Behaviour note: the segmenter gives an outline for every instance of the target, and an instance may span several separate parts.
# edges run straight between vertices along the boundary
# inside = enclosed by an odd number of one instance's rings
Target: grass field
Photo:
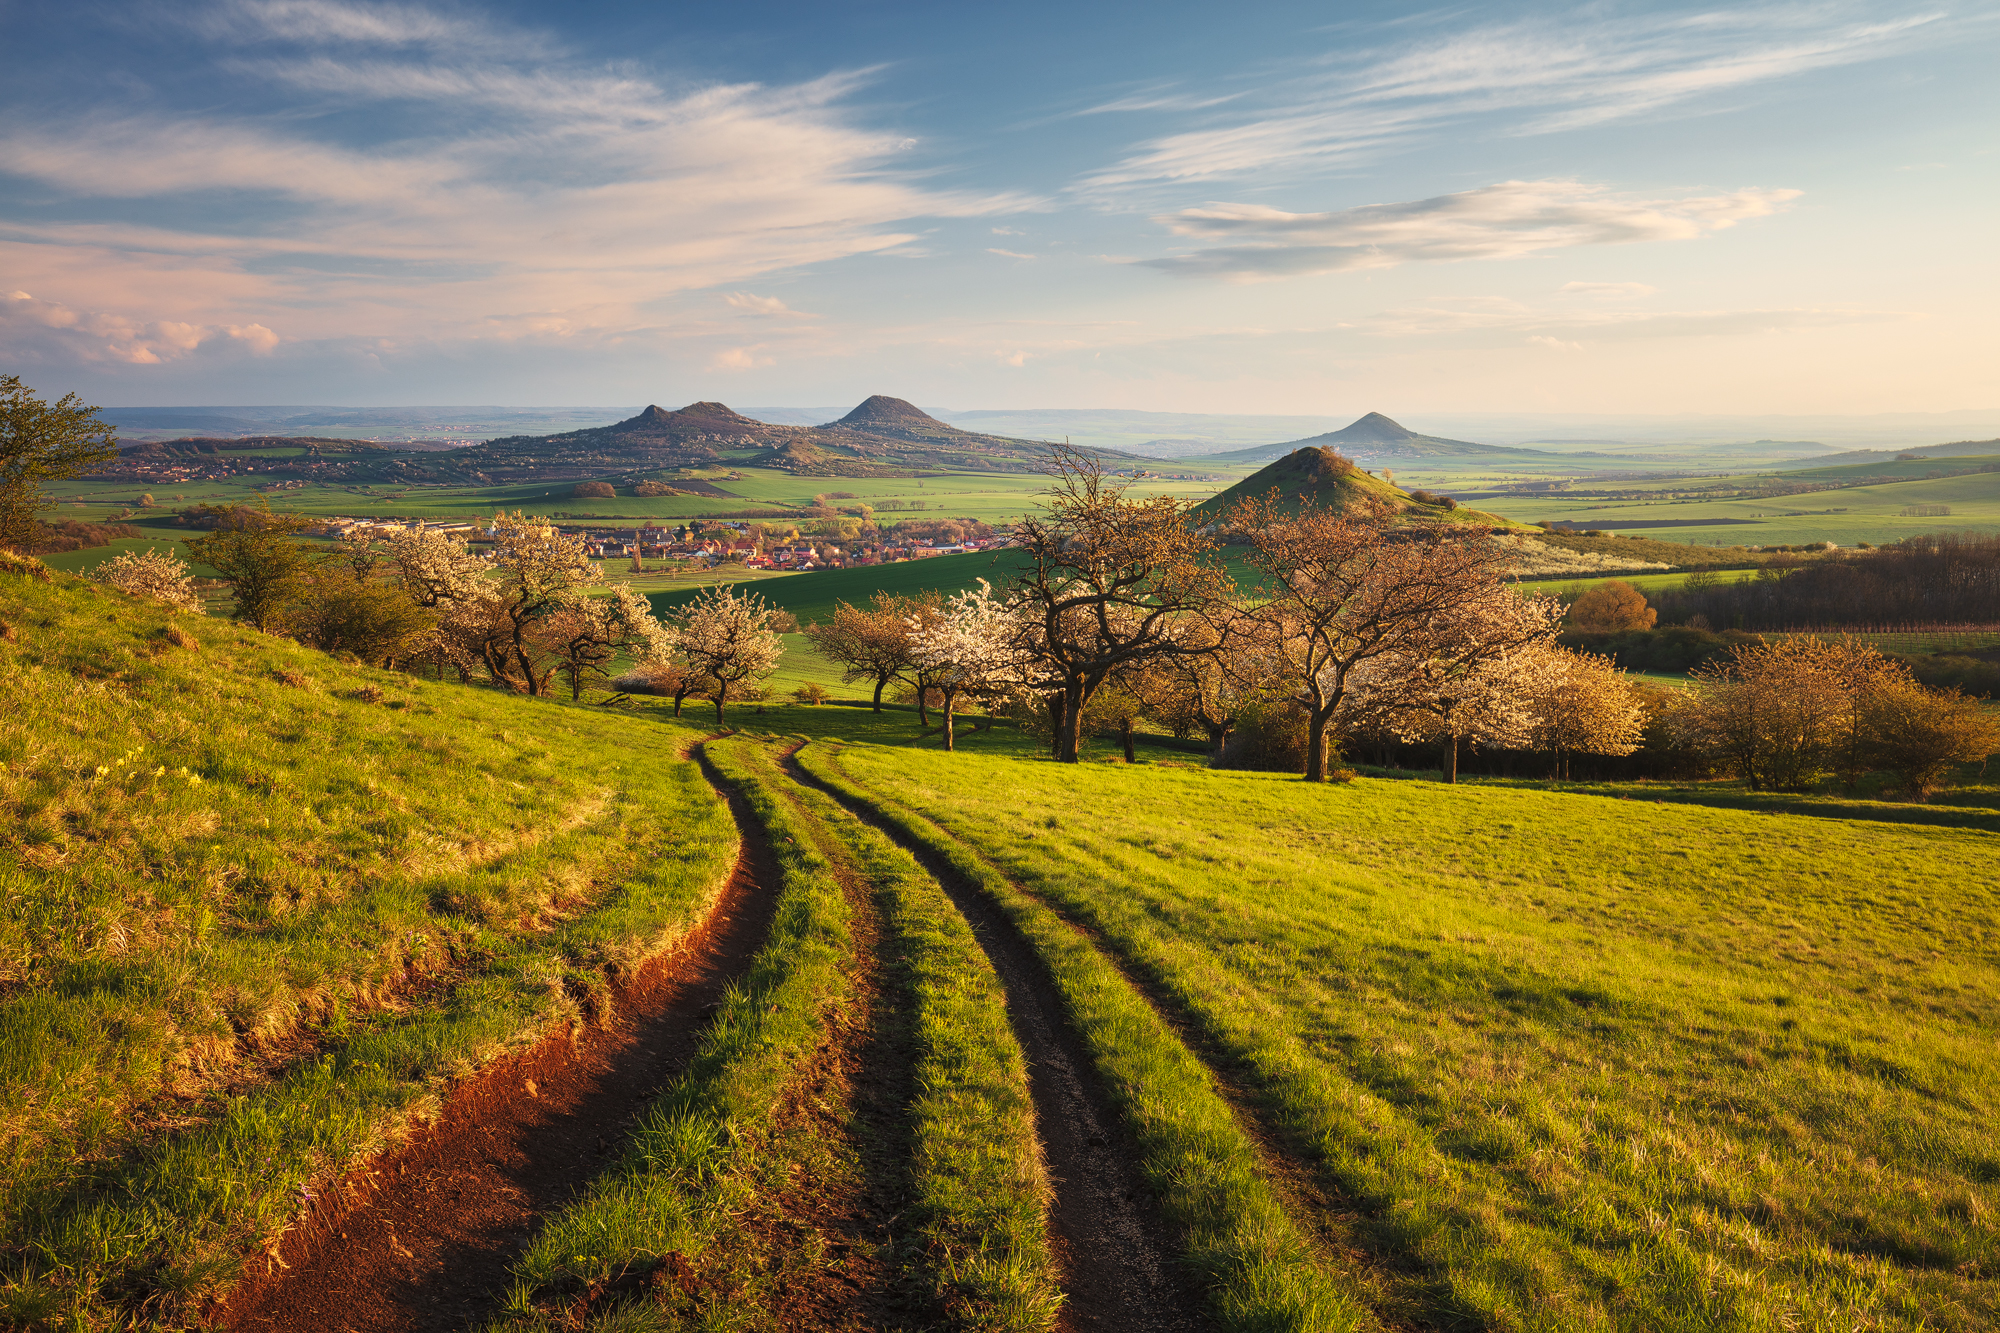
[[[191,1300],[222,1285],[296,1210],[301,1190],[374,1151],[430,1112],[444,1083],[574,1017],[585,998],[603,1002],[610,973],[660,949],[701,912],[734,846],[729,822],[681,750],[694,732],[364,670],[210,618],[169,616],[156,606],[95,586],[7,577],[0,585],[1,653],[13,703],[0,718],[0,794],[8,830],[0,860],[0,1243],[13,1263],[0,1278],[0,1311],[101,1322],[145,1271],[150,1288]]]
[[[693,1058],[578,1170],[576,1194],[536,1219],[482,1318],[495,1328],[802,1327],[850,1274],[909,1325],[1038,1332],[1055,1323],[1067,1280],[1047,1217],[1066,1180],[1040,1161],[1031,1080],[988,950],[951,895],[978,894],[1027,948],[1119,1125],[1103,1152],[1126,1153],[1188,1290],[1219,1330],[1979,1330],[2000,1321],[2000,943],[2000,783],[1981,779],[1923,806],[1858,794],[1754,795],[1731,783],[1574,784],[1365,778],[1341,786],[1206,769],[1196,748],[1151,736],[1130,766],[1104,741],[1066,767],[1014,726],[962,727],[954,754],[906,708],[738,704],[709,754],[771,852],[774,923],[703,1027]],[[0,656],[15,702],[0,722],[0,1320],[39,1330],[185,1326],[308,1208],[312,1193],[429,1120],[467,1074],[618,1001],[614,979],[688,934],[736,859],[738,827],[686,755],[713,717],[696,702],[678,724],[658,699],[613,712],[358,669],[214,618],[178,616],[83,580],[0,574]],[[968,580],[981,555],[774,580],[804,619],[889,577]],[[836,673],[795,638],[772,692]]]
[[[1605,795],[1380,782],[1311,789],[1281,777],[1088,765],[1078,768],[855,746],[839,762],[863,786],[905,802],[1096,938],[1216,1048],[1287,1146],[1339,1203],[1313,1221],[1371,1260],[1364,1297],[1385,1323],[1545,1329],[1984,1328],[2000,1318],[1995,1036],[2000,1034],[2000,906],[1990,888],[1995,834],[1971,830],[1635,802]]]

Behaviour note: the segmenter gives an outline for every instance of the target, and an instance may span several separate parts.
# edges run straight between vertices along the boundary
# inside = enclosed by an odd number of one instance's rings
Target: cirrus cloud
[[[174,113],[152,108],[12,120],[0,130],[0,170],[34,181],[82,215],[139,202],[170,223],[0,224],[0,240],[14,282],[136,329],[160,322],[285,329],[288,341],[395,336],[406,343],[531,336],[614,339],[660,328],[664,306],[677,294],[845,257],[898,250],[918,238],[901,224],[914,217],[981,217],[1015,210],[1023,199],[937,190],[901,168],[911,139],[858,125],[843,103],[872,76],[855,70],[792,85],[674,83],[567,56],[541,35],[474,12],[324,0],[248,0],[208,10],[194,28],[224,42],[241,100]],[[259,115],[272,96],[283,106],[302,98],[346,116]],[[107,343],[166,357],[174,339],[154,332]],[[797,313],[745,293],[751,313]],[[391,132],[351,130],[370,118]]]
[[[1390,267],[1404,263],[1504,259],[1579,246],[1691,239],[1778,211],[1801,192],[1794,190],[1743,189],[1727,194],[1666,200],[1623,197],[1600,185],[1560,180],[1508,182],[1428,199],[1317,213],[1292,213],[1260,205],[1215,203],[1155,218],[1177,235],[1226,243],[1139,262],[1178,276],[1251,281]]]

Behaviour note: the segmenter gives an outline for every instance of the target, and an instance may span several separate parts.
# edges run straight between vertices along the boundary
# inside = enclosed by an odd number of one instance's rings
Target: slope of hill
[[[329,437],[262,435],[241,437],[185,437],[167,440],[149,440],[122,445],[117,459],[90,474],[93,480],[130,481],[145,485],[217,479],[254,473],[274,479],[307,479],[330,483],[377,482],[413,483],[447,479],[456,475],[440,457],[368,441]]]
[[[1327,447],[1359,461],[1394,461],[1440,457],[1490,456],[1547,459],[1554,457],[1545,451],[1485,445],[1418,434],[1380,413],[1371,412],[1342,429],[1306,439],[1210,455],[1209,459],[1216,462],[1263,462],[1309,447]]]
[[[1046,444],[961,430],[929,416],[904,400],[876,394],[838,420],[818,426],[780,425],[753,420],[719,403],[699,402],[673,412],[653,405],[634,418],[609,426],[539,437],[507,437],[457,451],[451,459],[472,481],[495,482],[583,479],[708,464],[722,459],[814,476],[885,476],[921,470],[1032,471],[1040,464]]]
[[[1308,445],[1296,448],[1193,510],[1198,522],[1219,522],[1238,502],[1262,498],[1276,490],[1282,504],[1290,509],[1306,498],[1323,508],[1343,512],[1358,505],[1379,505],[1392,513],[1415,519],[1429,519],[1507,527],[1519,526],[1510,520],[1466,507],[1451,508],[1421,501],[1382,478],[1357,467],[1345,456],[1326,445]]]
[[[1962,441],[1897,450],[1857,450],[1811,458],[1793,458],[1770,465],[1775,470],[1794,475],[1806,471],[1845,471],[1854,476],[1863,472],[1872,475],[1922,477],[1929,470],[1965,469],[1969,464],[1992,463],[2000,453],[2000,439],[1982,441]]]
[[[445,1085],[574,1020],[704,916],[737,852],[733,823],[682,748],[699,734],[673,726],[635,728],[630,717],[350,666],[282,639],[20,564],[0,566],[0,661],[15,703],[0,716],[0,876],[9,904],[0,926],[0,1246],[15,1259],[0,1280],[0,1324],[46,1327],[23,1291],[54,1291],[43,1308],[81,1309],[71,1327],[124,1327],[106,1306],[214,1291],[290,1224],[315,1191],[428,1116]]]

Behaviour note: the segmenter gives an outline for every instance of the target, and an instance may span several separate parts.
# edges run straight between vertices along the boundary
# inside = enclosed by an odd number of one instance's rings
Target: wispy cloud
[[[987,248],[986,253],[1002,257],[1019,260],[1031,260],[1036,259],[1037,255],[998,248]]]
[[[793,318],[815,318],[808,312],[793,310],[780,298],[759,296],[745,291],[727,292],[723,297],[725,303],[737,309],[755,314]]]
[[[1768,334],[1866,324],[1901,323],[1914,317],[1909,311],[1838,307],[1806,307],[1651,311],[1599,307],[1547,309],[1505,298],[1482,297],[1428,302],[1382,310],[1342,326],[1372,338],[1421,340],[1434,346],[1458,345],[1507,346],[1522,342],[1564,351],[1597,343]]]
[[[1513,181],[1413,202],[1372,205],[1326,213],[1291,213],[1255,204],[1209,204],[1156,218],[1180,236],[1231,243],[1141,262],[1176,275],[1249,281],[1395,266],[1403,263],[1501,259],[1578,246],[1689,239],[1776,211],[1800,192],[1793,190],[1746,189],[1723,195],[1667,200],[1632,199],[1615,194],[1603,186],[1571,181]]]
[[[1767,5],[1679,14],[1623,13],[1600,5],[1530,21],[1465,28],[1445,36],[1303,60],[1242,75],[1255,86],[1202,123],[1140,143],[1121,159],[1086,176],[1079,188],[1099,194],[1159,183],[1315,171],[1376,157],[1388,149],[1475,119],[1488,133],[1541,134],[1649,114],[1819,70],[1867,61],[1947,38],[1949,26],[1940,12],[1914,12],[1888,20],[1859,16],[1852,5]],[[1145,106],[1172,110],[1178,105],[1161,93]],[[1100,109],[1142,109],[1121,99]],[[1200,105],[1199,95],[1189,92],[1184,107]]]
[[[482,330],[558,329],[567,337],[610,335],[658,323],[657,304],[677,293],[840,258],[907,247],[918,235],[900,224],[914,217],[994,215],[1026,201],[936,190],[900,167],[911,140],[857,125],[843,107],[867,74],[841,73],[800,84],[679,87],[568,58],[543,36],[492,20],[418,6],[265,0],[202,11],[204,30],[227,34],[237,73],[266,87],[309,92],[341,116],[103,114],[86,120],[13,121],[0,132],[0,167],[73,197],[175,201],[183,218],[204,198],[228,193],[247,205],[212,211],[214,226],[12,228],[2,240],[15,281],[131,322],[267,323],[289,339],[371,335],[392,329],[404,337],[482,336]],[[365,141],[338,128],[364,121],[393,130]]]

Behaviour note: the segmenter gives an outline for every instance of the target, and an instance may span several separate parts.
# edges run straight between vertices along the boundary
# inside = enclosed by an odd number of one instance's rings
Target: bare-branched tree
[[[1274,495],[1237,506],[1228,522],[1251,539],[1250,563],[1265,577],[1252,613],[1266,626],[1283,689],[1307,713],[1306,779],[1326,780],[1329,728],[1364,664],[1391,655],[1422,656],[1439,623],[1466,613],[1494,595],[1502,564],[1479,530],[1440,524],[1391,528],[1386,513],[1356,508],[1335,512],[1307,500],[1291,509]]]
[[[1231,585],[1214,554],[1214,541],[1190,519],[1189,506],[1170,497],[1129,499],[1091,456],[1066,446],[1055,446],[1046,469],[1052,478],[1044,511],[1017,524],[1014,535],[1027,564],[1008,589],[1009,604],[1019,617],[1020,647],[1046,677],[1058,760],[1076,763],[1084,708],[1113,672],[1157,659],[1204,651],[1185,626],[1189,617],[1210,612],[1224,601]]]

